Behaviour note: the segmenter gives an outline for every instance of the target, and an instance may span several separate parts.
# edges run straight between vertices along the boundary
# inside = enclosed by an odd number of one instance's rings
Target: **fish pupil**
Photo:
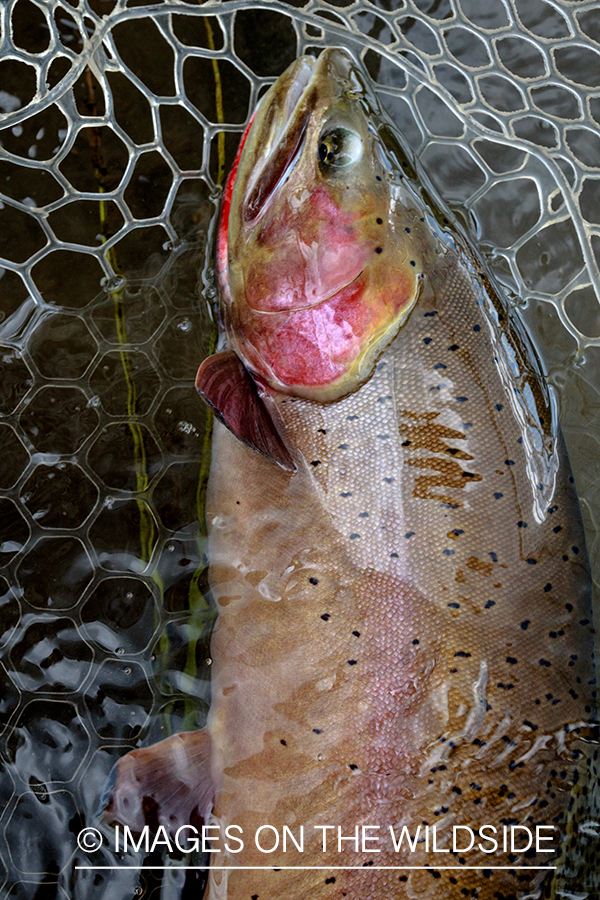
[[[326,170],[330,168],[343,168],[357,162],[362,154],[362,143],[359,135],[354,132],[344,128],[336,128],[326,133],[318,143],[318,157],[322,168]]]

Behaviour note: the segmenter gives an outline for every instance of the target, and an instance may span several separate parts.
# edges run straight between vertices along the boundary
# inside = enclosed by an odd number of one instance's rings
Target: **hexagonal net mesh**
[[[0,785],[0,881],[9,897],[183,896],[200,890],[197,873],[154,877],[133,871],[89,876],[76,870],[75,834],[93,815],[112,762],[140,741],[203,724],[208,704],[210,612],[206,594],[202,505],[211,428],[191,386],[199,361],[209,353],[214,332],[209,306],[214,297],[210,251],[220,188],[248,117],[262,91],[298,54],[343,45],[365,60],[382,102],[405,135],[440,194],[475,236],[497,277],[521,310],[556,390],[583,504],[591,555],[597,558],[600,314],[596,292],[600,281],[600,11],[596,2],[557,0],[317,0],[141,3],[137,0],[5,0],[0,10],[0,339],[2,351],[0,398],[0,554],[4,573],[0,580],[0,722],[4,770]]]

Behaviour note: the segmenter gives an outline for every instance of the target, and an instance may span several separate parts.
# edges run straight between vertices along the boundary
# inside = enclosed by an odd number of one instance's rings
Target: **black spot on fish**
[[[347,416],[347,421],[352,421],[358,419],[358,415],[354,414]]]
[[[415,532],[409,531],[411,532],[408,532],[404,535],[407,539],[413,536],[414,536]]]
[[[353,631],[352,633],[356,638],[360,637],[360,632],[358,631]]]
[[[474,332],[478,332],[481,330],[481,326],[477,324],[478,325],[473,326],[473,330]]]
[[[569,559],[568,554],[567,556],[566,554],[562,556],[563,561],[568,561]]]
[[[559,525],[553,528],[553,533],[557,534],[558,533],[562,530],[562,526]]]
[[[578,623],[582,626],[584,626],[590,624],[590,620],[588,619],[583,619]]]
[[[348,449],[348,446],[350,446],[346,443],[342,444],[341,443],[338,447],[338,449]]]
[[[319,581],[318,578],[314,577],[310,577],[309,580],[309,582],[313,585],[318,585]]]
[[[398,553],[394,552],[393,551],[390,555],[391,558],[398,558]]]
[[[360,513],[359,512],[359,517],[362,518],[367,518],[369,515],[369,513],[365,511]]]
[[[383,248],[381,247],[377,247],[375,251],[377,254],[381,254],[383,252]]]
[[[321,614],[321,619],[325,621],[329,621],[330,617],[330,614],[323,614],[322,616]]]
[[[348,498],[348,497],[352,496],[352,492],[341,492],[340,496],[344,498]]]
[[[552,589],[552,585],[549,583],[547,583],[544,587],[544,592],[550,592]]]
[[[521,630],[527,630],[528,627],[530,623],[530,620],[525,620],[520,623]]]
[[[414,267],[416,266],[416,262],[412,260],[410,261],[410,265]]]
[[[551,663],[543,658],[542,657],[539,661],[539,665],[546,667],[551,667]]]
[[[451,602],[446,605],[450,608],[460,609],[460,604],[457,602]]]
[[[412,644],[416,646],[417,644],[418,646],[420,642],[419,639],[415,639],[417,638],[413,639]]]
[[[283,746],[287,746],[287,742],[283,739],[281,739],[280,742]]]
[[[524,521],[519,521],[516,525],[520,528],[525,528],[527,527],[527,523]]]
[[[405,227],[405,232],[407,233],[411,233],[411,229],[409,227]]]
[[[355,771],[358,769],[358,765],[354,764],[349,764],[349,768],[354,771]]]
[[[347,661],[350,666],[353,666],[357,664],[357,660],[351,659]]]
[[[314,728],[313,729],[313,733],[318,734],[324,733],[322,729]]]
[[[336,879],[332,876],[333,877],[326,878],[325,881],[326,884],[331,884],[335,883]],[[378,175],[379,180],[381,180]]]
[[[471,653],[463,651],[457,651],[454,655],[454,657],[467,658],[471,657]]]
[[[435,370],[444,369],[448,368],[447,367],[445,364],[441,363],[437,363],[434,367]]]
[[[449,352],[450,351],[453,352],[459,349],[459,345],[455,344],[454,344],[448,347]]]
[[[316,461],[311,461],[311,465],[314,467],[315,467],[321,464],[321,461],[319,460],[314,460]]]
[[[494,600],[489,600],[485,605],[484,609],[488,609],[496,605]]]
[[[385,477],[384,476],[383,481],[389,484],[393,483],[395,480],[395,478],[393,477]]]
[[[506,657],[506,662],[512,665],[518,664],[517,663],[517,659],[513,657]]]
[[[427,337],[423,339],[423,343],[427,345],[432,342],[432,338],[431,337]]]
[[[318,431],[318,433],[326,434],[327,432],[327,430],[323,428],[319,428]]]
[[[350,535],[350,539],[356,539],[360,538],[360,535],[357,533],[353,533],[351,534]]]
[[[514,461],[510,459],[506,459],[505,462],[505,463],[507,466],[511,466],[515,465],[515,461]]]
[[[495,499],[499,499],[503,497],[503,493],[499,492],[495,492],[493,495]]]
[[[458,396],[460,397],[456,397],[456,402],[467,402],[468,400],[468,398],[463,396]]]
[[[377,175],[376,178],[377,181],[381,182],[382,180],[381,176]],[[328,883],[330,882],[325,882]]]
[[[577,555],[579,552],[579,548],[575,546],[574,546],[572,547],[571,548],[572,552]]]
[[[537,564],[537,560],[533,558],[530,557],[525,560],[527,564],[533,565]]]
[[[488,556],[489,555],[493,562],[497,562],[498,558],[496,553],[492,551],[493,552],[489,552]]]
[[[377,218],[376,220],[377,224],[383,224],[383,220],[381,218]]]

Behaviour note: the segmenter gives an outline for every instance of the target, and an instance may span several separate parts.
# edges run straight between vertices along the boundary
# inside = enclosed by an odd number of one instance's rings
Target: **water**
[[[0,745],[5,762],[1,794],[0,879],[7,897],[198,896],[200,875],[79,873],[75,834],[93,819],[109,768],[128,749],[204,723],[209,696],[211,610],[207,602],[203,529],[199,525],[207,458],[207,420],[191,386],[199,361],[208,354],[213,330],[210,305],[214,298],[211,249],[220,188],[250,111],[266,86],[300,52],[339,43],[363,56],[383,101],[418,154],[432,182],[472,233],[524,318],[555,390],[583,508],[592,563],[599,559],[600,318],[597,297],[600,242],[598,211],[600,98],[600,13],[595,2],[413,0],[409,3],[230,2],[141,4],[135,0],[71,0],[37,5],[29,0],[8,0],[2,11],[3,58],[0,62],[0,272],[1,559],[0,602]],[[94,862],[113,865],[113,855],[101,850]]]

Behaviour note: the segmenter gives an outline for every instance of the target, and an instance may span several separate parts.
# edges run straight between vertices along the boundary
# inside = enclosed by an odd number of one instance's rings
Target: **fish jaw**
[[[375,99],[361,78],[353,58],[344,51],[329,49],[316,61],[307,56],[295,62],[278,80],[262,100],[245,135],[235,169],[227,186],[219,233],[218,270],[222,316],[229,343],[260,383],[274,390],[325,402],[354,391],[369,375],[376,360],[408,316],[422,290],[422,276],[427,267],[432,240],[422,226],[418,199],[401,183],[401,176],[378,136]]]

